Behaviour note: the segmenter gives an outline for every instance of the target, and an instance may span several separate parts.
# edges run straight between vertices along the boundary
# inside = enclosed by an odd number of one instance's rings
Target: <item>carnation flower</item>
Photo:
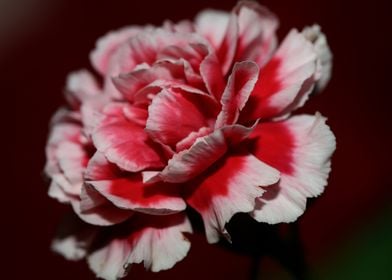
[[[65,231],[54,240],[53,249],[69,259],[87,258],[90,267],[99,278],[116,279],[125,275],[129,264],[144,262],[145,266],[153,271],[168,269],[187,255],[191,244],[183,233],[192,233],[192,228],[185,211],[190,206],[202,216],[208,243],[218,242],[222,236],[230,238],[225,226],[236,213],[249,213],[255,220],[272,224],[295,221],[306,209],[306,198],[317,196],[323,192],[330,169],[330,158],[335,148],[335,138],[321,115],[292,115],[293,111],[303,105],[310,95],[323,89],[330,78],[332,56],[324,35],[318,26],[307,27],[302,31],[292,29],[278,46],[276,34],[279,19],[270,11],[254,2],[242,1],[230,13],[206,9],[197,15],[195,21],[165,22],[162,27],[146,26],[132,26],[111,32],[99,39],[90,56],[92,65],[100,75],[101,85],[86,69],[69,74],[66,87],[67,107],[59,110],[53,118],[46,151],[47,155],[46,173],[51,179],[49,195],[64,203],[69,203],[79,218],[71,218]]]

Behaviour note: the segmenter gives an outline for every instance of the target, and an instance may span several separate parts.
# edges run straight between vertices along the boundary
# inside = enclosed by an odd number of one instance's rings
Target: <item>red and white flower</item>
[[[304,212],[307,198],[322,194],[330,169],[330,158],[335,148],[334,136],[320,114],[291,116],[292,111],[303,105],[311,93],[324,88],[330,77],[332,56],[325,38],[318,26],[308,27],[301,32],[293,28],[278,47],[276,33],[278,21],[274,14],[254,2],[242,1],[229,13],[211,10],[201,12],[194,22],[183,21],[178,24],[167,22],[161,27],[129,27],[110,33],[99,40],[90,56],[92,64],[103,79],[102,88],[86,70],[72,74],[67,83],[68,109],[64,109],[54,117],[47,147],[47,161],[46,172],[52,180],[49,194],[62,202],[71,203],[76,214],[84,221],[93,225],[87,239],[101,240],[101,232],[108,232],[102,246],[95,248],[76,233],[54,243],[54,249],[69,258],[87,257],[91,268],[98,276],[108,279],[124,276],[127,264],[143,262],[154,271],[170,268],[187,254],[190,244],[182,233],[193,231],[184,211],[188,205],[200,213],[204,222],[207,239],[210,243],[217,242],[221,236],[229,237],[225,227],[235,213],[246,212],[260,222],[274,223],[294,221]]]

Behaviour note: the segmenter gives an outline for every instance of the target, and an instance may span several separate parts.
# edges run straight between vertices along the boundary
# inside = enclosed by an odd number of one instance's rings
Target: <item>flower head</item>
[[[276,223],[293,221],[304,212],[307,197],[318,196],[324,189],[330,169],[330,159],[335,147],[335,138],[320,114],[292,116],[292,112],[303,105],[311,93],[323,89],[330,78],[331,56],[325,37],[318,26],[308,27],[301,31],[292,29],[278,46],[276,34],[278,19],[270,11],[254,2],[242,1],[229,13],[211,10],[202,11],[194,21],[167,22],[161,27],[145,26],[131,26],[109,33],[99,40],[90,56],[92,65],[102,78],[104,84],[98,85],[91,73],[84,70],[70,74],[67,84],[68,108],[60,110],[53,119],[48,143],[46,172],[52,181],[48,194],[62,202],[71,204],[75,212],[83,221],[81,228],[54,242],[54,249],[69,258],[87,257],[91,268],[98,276],[110,279],[125,276],[127,264],[144,262],[145,266],[155,271],[169,268],[187,255],[190,245],[183,233],[192,233],[191,225],[184,211],[188,205],[200,213],[204,223],[207,240],[214,244],[222,236],[229,237],[225,227],[235,213],[246,212],[259,222]]]

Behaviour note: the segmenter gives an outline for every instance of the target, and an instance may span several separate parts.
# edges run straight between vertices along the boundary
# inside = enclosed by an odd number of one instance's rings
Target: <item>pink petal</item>
[[[173,88],[171,89],[164,89],[157,95],[156,95],[148,109],[149,115],[146,126],[146,130],[153,139],[170,146],[174,146],[180,141],[192,132],[197,131],[201,128],[208,126],[209,119],[212,119],[216,110],[216,106],[214,101],[210,96],[203,94],[196,94]],[[181,129],[178,129],[178,124],[181,124]]]
[[[297,108],[304,103],[313,88],[316,69],[317,56],[311,43],[300,33],[294,29],[287,36],[273,57],[260,72],[259,78],[241,117],[242,121],[253,120],[261,117],[268,118],[287,113],[290,106]]]
[[[277,42],[276,33],[276,29],[278,28],[279,22],[276,16],[266,8],[253,1],[240,1],[234,9],[234,11],[238,17],[239,34],[238,43],[236,54],[236,61],[251,60],[256,62],[261,68],[270,59],[272,54],[276,47]]]
[[[317,71],[316,78],[317,82],[316,87],[317,91],[321,91],[325,88],[329,81],[331,77],[332,65],[332,53],[327,42],[325,34],[321,32],[321,28],[317,24],[309,27],[305,27],[302,32],[309,41],[313,43],[318,59]]]
[[[237,18],[235,14],[230,14],[225,12],[212,10],[206,10],[197,15],[195,21],[196,27],[196,31],[209,41],[215,50],[219,61],[222,66],[222,72],[225,76],[231,66],[235,55],[237,45],[238,31]]]
[[[111,104],[106,107],[98,126],[93,133],[92,137],[94,144],[98,150],[104,154],[110,162],[117,164],[121,168],[132,172],[136,172],[148,168],[157,168],[162,167],[163,164],[156,145],[150,140],[143,127],[127,119],[124,115],[123,111],[124,105],[120,104]]]
[[[71,197],[70,199],[70,195],[65,192],[61,186],[61,185],[56,182],[53,178],[49,187],[48,193],[49,197],[56,199],[61,203],[70,203]]]
[[[81,191],[81,187],[83,183],[83,174],[89,160],[88,155],[85,149],[81,143],[65,142],[61,142],[58,147],[56,155],[58,159],[60,169],[61,169],[66,179],[69,184],[63,186],[64,190],[68,193],[72,195],[79,195]]]
[[[80,70],[71,73],[68,75],[66,85],[66,97],[68,102],[73,108],[78,109],[83,102],[95,96],[101,92],[97,82],[92,74],[86,70]]]
[[[229,19],[226,30],[225,35],[220,46],[217,51],[217,55],[220,62],[222,66],[222,71],[223,75],[226,75],[233,63],[235,57],[237,46],[238,34],[238,30],[237,17],[232,12]]]
[[[150,68],[146,68],[133,71],[126,74],[122,74],[115,78],[113,81],[116,87],[129,101],[134,102],[134,95],[140,90],[151,83],[157,80],[174,80],[169,68],[163,67],[162,64],[157,64]]]
[[[224,39],[225,34],[230,18],[230,14],[226,12],[217,10],[204,10],[197,15],[195,19],[196,31],[198,33],[208,40],[215,49],[218,50],[222,43]]]
[[[98,192],[90,186],[84,185],[81,192],[80,197],[75,198],[71,200],[71,204],[75,213],[85,222],[93,225],[102,226],[109,226],[123,222],[133,215],[134,212],[129,210],[121,209],[115,206]]]
[[[223,94],[221,99],[222,109],[217,118],[215,126],[217,129],[225,125],[231,125],[236,123],[240,112],[244,107],[256,83],[258,77],[259,69],[257,65],[253,62],[247,61],[245,62],[240,62],[235,64],[232,73],[229,78],[226,89]]]
[[[153,214],[168,214],[185,210],[186,204],[180,196],[180,191],[179,186],[162,183],[147,185],[143,183],[141,174],[130,173],[119,170],[117,166],[108,162],[102,154],[96,153],[89,163],[86,173],[87,182],[96,190],[118,207],[124,209],[131,209],[135,211]]]
[[[209,167],[213,163],[222,156],[223,156],[227,149],[227,146],[224,134],[220,129],[206,136],[197,139],[191,147],[176,154],[169,160],[167,165],[159,175],[162,180],[167,182],[176,183],[185,182],[201,173]]]
[[[238,125],[231,126],[227,126],[215,131],[208,135],[197,138],[193,145],[190,148],[177,153],[169,160],[166,167],[159,173],[155,176],[151,176],[148,181],[151,182],[162,180],[166,182],[177,183],[185,182],[197,176],[207,169],[215,162],[225,154],[229,146],[238,144],[243,139],[249,135],[252,130],[253,129]]]
[[[91,138],[91,135],[97,124],[101,110],[105,107],[105,105],[111,102],[111,98],[105,94],[102,94],[86,100],[81,104],[80,110],[81,118],[83,126],[83,133],[89,138]]]
[[[225,82],[220,64],[218,58],[214,52],[207,55],[200,65],[200,74],[202,78],[209,93],[217,99],[215,100],[220,100],[224,90],[225,86]]]
[[[263,194],[264,190],[259,186],[267,186],[276,183],[279,178],[279,172],[273,168],[265,164],[250,154],[245,153],[229,154],[217,162],[204,174],[197,178],[189,184],[189,188],[187,194],[187,202],[202,215],[205,227],[208,243],[214,243],[219,241],[219,233],[227,234],[225,229],[225,225],[231,218],[235,214],[241,212],[249,212],[254,210],[255,203],[255,199]]]
[[[281,172],[281,179],[279,183],[272,188],[268,188],[266,193],[258,199],[257,208],[252,214],[256,220],[270,223],[289,222],[296,220],[302,214],[305,209],[307,197],[313,197],[321,194],[327,184],[327,180],[330,169],[330,158],[335,148],[335,138],[333,134],[325,123],[326,119],[319,115],[314,116],[306,115],[300,115],[281,122],[260,124],[253,133],[251,137],[254,141],[253,152],[256,157],[277,169]]]
[[[102,37],[97,41],[95,49],[91,52],[90,57],[91,62],[95,69],[103,75],[108,72],[109,62],[115,51],[118,49],[120,45],[140,32],[142,28],[137,26],[129,26],[116,31],[112,31]]]
[[[76,123],[58,123],[53,126],[51,130],[46,147],[46,157],[47,161],[45,167],[45,172],[50,178],[54,174],[60,172],[58,164],[58,159],[56,154],[60,143],[65,142],[69,142],[80,143],[81,137],[81,126]]]
[[[190,243],[186,238],[183,233],[187,232],[192,233],[191,225],[185,215],[181,214],[161,216],[158,217],[145,215],[135,216],[131,219],[124,229],[119,231],[117,235],[114,233],[106,243],[100,248],[92,252],[88,258],[88,262],[91,269],[96,273],[97,277],[114,280],[125,276],[131,264],[144,262],[144,266],[154,272],[171,268],[176,263],[184,258],[187,254],[190,248]]]
[[[79,260],[84,258],[87,254],[97,233],[97,228],[83,222],[74,215],[67,215],[60,225],[56,236],[51,245],[51,249],[55,252],[63,256],[69,260]]]

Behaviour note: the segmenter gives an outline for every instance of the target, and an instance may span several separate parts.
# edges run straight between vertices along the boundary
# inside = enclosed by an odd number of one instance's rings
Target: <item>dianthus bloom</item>
[[[80,219],[71,218],[67,220],[65,229],[53,243],[53,249],[70,259],[80,259],[86,257],[91,268],[98,276],[107,279],[116,279],[125,275],[129,264],[144,262],[145,266],[153,271],[168,269],[185,257],[191,245],[184,234],[193,232],[185,211],[188,206],[197,211],[202,217],[208,242],[215,243],[223,236],[230,238],[224,227],[235,213],[249,213],[256,221],[271,223],[292,222],[304,212],[307,198],[322,194],[330,169],[330,158],[335,148],[335,138],[320,114],[291,116],[293,111],[304,104],[310,94],[324,88],[330,77],[332,57],[325,38],[317,25],[300,31],[293,29],[278,46],[276,34],[278,19],[270,11],[254,2],[242,1],[230,13],[211,10],[202,11],[194,21],[166,22],[161,27],[145,26],[131,26],[107,34],[98,41],[90,56],[92,65],[100,75],[101,84],[86,70],[71,73],[67,80],[66,93],[68,107],[59,110],[53,118],[47,148],[46,174],[51,178],[49,195],[64,203],[69,203]]]

